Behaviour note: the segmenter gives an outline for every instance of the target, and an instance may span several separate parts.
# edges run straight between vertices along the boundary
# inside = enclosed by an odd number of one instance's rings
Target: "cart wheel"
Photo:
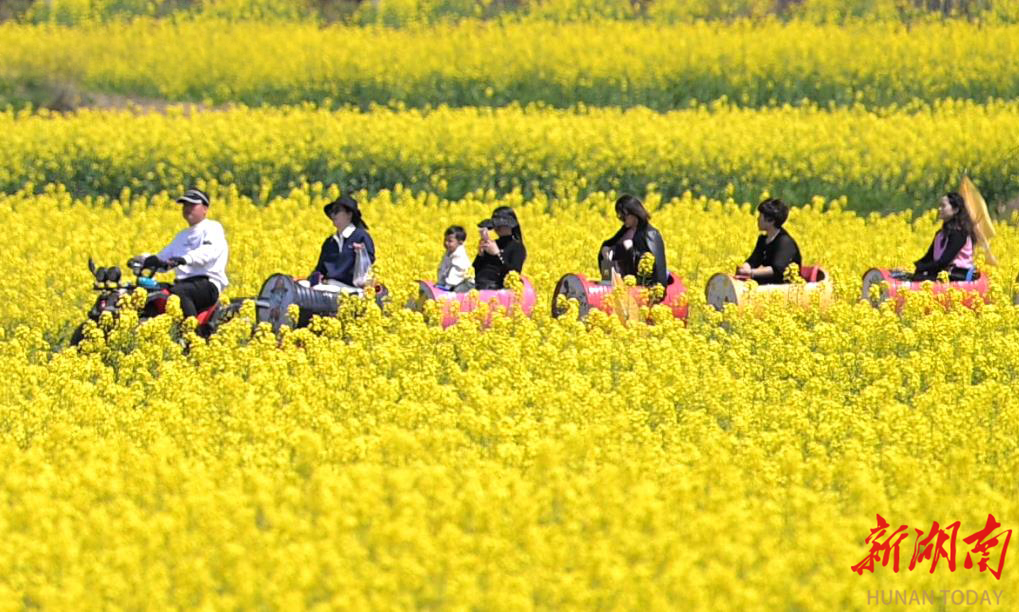
[[[735,286],[731,277],[727,274],[717,273],[710,278],[706,287],[706,299],[708,303],[718,311],[723,311],[726,304],[733,303],[738,303]]]
[[[577,299],[579,306],[579,319],[584,320],[589,313],[590,307],[583,281],[577,275],[571,274],[567,274],[560,279],[553,294],[551,308],[552,316],[557,319],[568,311],[558,306],[558,298],[560,295],[567,299]]]
[[[879,295],[875,297],[871,297],[871,287],[878,285],[884,281],[884,277],[882,273],[879,269],[870,269],[864,275],[862,281],[861,300],[869,302],[872,306],[876,307],[889,298],[887,288],[882,288]]]

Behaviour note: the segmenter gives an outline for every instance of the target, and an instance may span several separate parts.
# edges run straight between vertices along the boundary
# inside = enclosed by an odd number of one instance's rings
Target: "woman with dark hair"
[[[509,206],[500,206],[494,210],[491,218],[481,222],[479,228],[481,238],[478,253],[473,262],[476,288],[480,290],[493,289],[503,289],[506,275],[512,270],[522,274],[522,268],[527,256],[523,241],[521,228],[514,211]],[[495,232],[497,238],[493,240],[490,234],[490,230]]]
[[[737,275],[748,276],[760,284],[780,284],[786,282],[784,275],[789,265],[795,263],[802,267],[802,258],[797,244],[782,226],[788,217],[790,207],[781,200],[769,198],[760,203],[757,208],[759,214],[757,221],[759,231],[763,232],[758,238],[753,251],[747,259],[737,270]]]
[[[622,223],[620,229],[610,238],[602,243],[598,258],[603,281],[610,280],[612,267],[622,276],[632,275],[643,286],[668,285],[668,276],[664,242],[659,231],[650,224],[650,216],[639,199],[633,195],[623,194],[615,203],[616,216]],[[640,259],[647,253],[654,255],[654,267],[650,276],[644,277],[638,273]]]
[[[511,234],[518,242],[523,243],[522,231],[515,212],[511,207],[503,205],[495,208],[492,213],[492,218],[501,215],[505,215],[512,219],[514,225],[511,230]]]
[[[913,277],[914,281],[935,280],[941,271],[947,271],[950,280],[956,281],[965,280],[973,269],[973,223],[966,208],[964,198],[958,192],[950,192],[942,198],[938,209],[940,218],[943,223],[924,256],[914,263],[916,267]]]
[[[364,222],[356,200],[348,195],[343,195],[323,207],[323,211],[332,222],[336,231],[324,241],[321,248],[319,258],[315,268],[308,278],[308,284],[313,287],[317,285],[331,285],[343,288],[355,289],[354,282],[355,261],[358,251],[364,251],[372,264],[375,260],[375,248],[366,223]]]

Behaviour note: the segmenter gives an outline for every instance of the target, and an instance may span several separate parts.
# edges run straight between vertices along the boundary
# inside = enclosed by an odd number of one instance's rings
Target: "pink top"
[[[952,263],[953,266],[966,269],[973,268],[973,245],[971,237],[967,237],[965,244],[963,246]],[[933,256],[935,261],[939,260],[947,245],[948,239],[942,230],[938,230],[934,242]]]

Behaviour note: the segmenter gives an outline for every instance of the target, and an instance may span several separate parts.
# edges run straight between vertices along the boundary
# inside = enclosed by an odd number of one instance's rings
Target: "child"
[[[462,226],[454,225],[446,229],[444,235],[444,245],[446,252],[441,261],[438,270],[437,286],[442,289],[452,291],[456,290],[458,286],[465,283],[467,270],[471,263],[464,246],[466,239],[466,231]]]

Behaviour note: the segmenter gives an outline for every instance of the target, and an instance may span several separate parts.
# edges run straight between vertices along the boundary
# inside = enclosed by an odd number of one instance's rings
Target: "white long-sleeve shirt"
[[[218,221],[206,219],[183,230],[175,236],[171,243],[159,252],[158,257],[165,260],[174,257],[182,257],[186,263],[175,268],[177,280],[198,276],[207,276],[214,285],[221,291],[229,285],[226,273],[228,254],[228,247],[223,227]]]
[[[440,263],[437,280],[438,284],[454,287],[464,281],[466,278],[467,269],[471,266],[471,261],[466,252],[465,245],[461,244],[451,253],[445,254]]]

